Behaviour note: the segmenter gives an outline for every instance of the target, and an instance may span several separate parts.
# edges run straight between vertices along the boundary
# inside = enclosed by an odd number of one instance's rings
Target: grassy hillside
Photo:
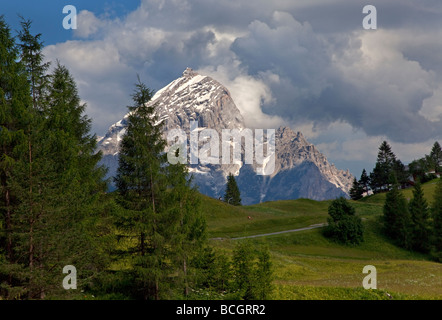
[[[382,214],[382,210],[385,194],[377,194],[356,202],[351,201],[358,215],[363,218],[365,230],[365,240],[361,245],[352,247],[338,244],[323,237],[320,228],[243,240],[233,240],[233,238],[300,228],[326,222],[328,205],[332,201],[316,201],[304,199],[270,202],[250,206],[234,207],[217,200],[205,197],[203,208],[208,218],[209,236],[213,245],[228,253],[232,251],[236,241],[251,241],[257,244],[266,244],[270,247],[275,273],[275,289],[273,298],[278,299],[390,299],[389,295],[395,299],[442,299],[442,264],[430,261],[428,256],[404,250],[397,247],[381,233],[379,218]],[[377,278],[378,290],[369,291],[362,288],[362,281],[365,276],[362,272],[364,265],[374,265],[377,269]],[[426,196],[431,205],[435,186],[434,181],[422,185]],[[407,199],[412,197],[411,190],[403,190]]]

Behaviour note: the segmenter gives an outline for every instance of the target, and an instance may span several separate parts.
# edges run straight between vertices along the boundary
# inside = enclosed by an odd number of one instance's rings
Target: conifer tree
[[[85,285],[96,272],[101,259],[97,253],[96,242],[92,234],[92,219],[97,214],[95,210],[100,198],[104,193],[106,186],[103,180],[105,170],[97,165],[102,155],[95,151],[95,136],[90,135],[90,119],[83,115],[85,107],[80,102],[75,82],[66,67],[58,63],[50,77],[45,98],[44,108],[35,114],[41,113],[42,131],[34,131],[33,136],[32,162],[26,160],[21,167],[33,170],[26,183],[22,184],[19,172],[16,173],[17,181],[16,186],[22,196],[20,218],[19,222],[25,237],[21,238],[22,248],[29,260],[29,298],[44,298],[49,295],[67,294],[60,285],[63,278],[62,270],[65,265],[73,265],[81,271],[82,277],[79,282]],[[28,193],[32,202],[26,199],[26,191],[29,187]],[[29,148],[22,152],[30,157]]]
[[[227,178],[227,184],[225,193],[224,197],[224,201],[232,205],[238,206],[241,205],[241,200],[240,193],[235,177],[230,173]]]
[[[362,198],[363,196],[363,189],[361,185],[357,180],[355,177],[353,181],[352,187],[349,192],[352,200],[358,200]]]
[[[192,185],[192,179],[188,177],[188,170],[185,164],[179,163],[167,166],[168,183],[168,207],[167,214],[169,218],[167,223],[171,226],[175,225],[175,229],[170,227],[171,233],[167,236],[173,244],[170,255],[175,263],[178,271],[177,286],[184,289],[183,292],[186,297],[189,293],[189,287],[195,278],[195,270],[190,270],[191,265],[189,262],[197,255],[201,252],[206,239],[206,222],[202,214],[200,205],[201,199],[196,187]]]
[[[432,161],[433,168],[437,174],[440,170],[442,165],[442,149],[439,143],[436,141],[433,146],[430,155],[430,157]]]
[[[167,237],[172,226],[163,222],[168,218],[166,214],[167,192],[167,154],[163,152],[166,143],[162,137],[161,123],[157,124],[158,118],[155,114],[154,106],[146,104],[152,98],[153,92],[138,79],[133,97],[134,106],[129,107],[130,112],[126,131],[121,143],[119,157],[119,165],[115,180],[118,191],[118,201],[125,210],[124,216],[120,218],[119,227],[127,231],[127,236],[137,238],[137,245],[130,248],[131,258],[138,287],[142,293],[143,299],[160,299],[160,283],[166,275],[170,266],[165,261]]]
[[[268,247],[265,247],[260,249],[257,253],[258,257],[257,265],[255,271],[255,283],[254,290],[255,295],[254,299],[263,300],[269,299],[273,290],[272,282],[273,278],[273,273],[272,264]]]
[[[387,235],[395,241],[398,245],[407,249],[410,249],[411,245],[411,220],[407,201],[401,192],[400,192],[398,183],[395,181],[394,185],[387,194],[383,209],[383,216],[384,230]]]
[[[20,235],[17,249],[24,258],[22,262],[26,266],[28,297],[35,298],[41,294],[41,289],[45,281],[35,274],[36,239],[42,210],[47,199],[43,194],[48,190],[42,190],[42,181],[50,176],[47,164],[47,157],[42,148],[45,137],[44,126],[44,116],[42,115],[44,95],[47,85],[49,63],[43,63],[44,57],[42,53],[43,45],[40,39],[41,34],[31,35],[31,21],[21,18],[21,29],[18,35],[21,61],[25,68],[30,90],[32,102],[27,108],[30,115],[27,127],[24,131],[27,140],[20,149],[20,159],[16,164],[12,180],[13,188],[19,202],[15,222]]]
[[[434,200],[432,208],[432,219],[433,217],[432,228],[433,235],[432,240],[432,255],[440,262],[442,262],[442,178],[440,178],[437,183],[434,195]]]
[[[370,174],[371,188],[374,192],[378,192],[384,190],[389,182],[390,175],[393,167],[396,160],[396,157],[387,141],[383,141],[380,145],[375,166],[372,173]]]
[[[0,155],[0,219],[2,220],[0,232],[0,255],[5,263],[0,265],[0,295],[13,299],[22,295],[25,291],[23,284],[24,278],[21,269],[20,258],[16,251],[17,247],[17,234],[14,220],[19,202],[12,186],[12,178],[17,162],[20,158],[20,152],[26,144],[26,130],[28,129],[31,117],[29,110],[31,104],[30,91],[24,64],[20,60],[20,51],[3,16],[0,16]]]
[[[424,252],[428,252],[430,248],[430,243],[431,229],[429,220],[430,214],[428,205],[426,200],[425,200],[423,191],[420,183],[419,182],[415,184],[413,192],[413,197],[409,204],[411,219],[412,248],[417,251]]]
[[[363,193],[367,193],[369,190],[370,179],[365,169],[366,168],[364,168],[361,174],[361,176],[359,182],[362,188]]]

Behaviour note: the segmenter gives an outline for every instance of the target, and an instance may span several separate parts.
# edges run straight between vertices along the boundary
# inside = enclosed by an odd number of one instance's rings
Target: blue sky
[[[110,0],[68,0],[64,1],[56,0],[40,0],[36,1],[28,0],[19,0],[9,1],[3,0],[0,4],[0,14],[4,15],[7,21],[14,31],[20,28],[18,14],[22,15],[25,18],[33,21],[33,27],[36,32],[41,33],[46,46],[73,39],[73,34],[71,30],[67,31],[62,26],[62,21],[65,16],[62,12],[64,5],[74,5],[79,13],[82,10],[88,10],[98,16],[106,16],[112,18],[123,17],[130,12],[136,9],[141,2],[137,0],[116,1]]]
[[[49,61],[59,60],[68,67],[76,80],[81,98],[87,105],[86,112],[92,120],[92,131],[103,136],[108,127],[122,118],[126,112],[137,73],[151,89],[158,90],[180,76],[186,67],[215,78],[228,88],[250,128],[276,128],[284,124],[301,133],[339,168],[347,169],[359,177],[363,168],[372,171],[380,143],[386,139],[404,164],[429,153],[434,142],[442,140],[442,13],[442,2],[438,0],[375,0],[368,2],[377,8],[377,30],[362,29],[364,0],[151,0],[107,1],[101,0],[1,1],[0,11],[14,30],[19,28],[17,13],[33,21],[33,32],[42,33],[46,46],[44,53]],[[75,5],[78,13],[78,30],[63,30],[64,5]]]

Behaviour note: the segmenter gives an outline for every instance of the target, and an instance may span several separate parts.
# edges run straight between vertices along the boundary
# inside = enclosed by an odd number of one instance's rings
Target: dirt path
[[[295,229],[281,231],[269,233],[253,235],[241,237],[231,238],[213,238],[210,240],[223,240],[227,239],[232,240],[237,240],[253,238],[262,237],[268,236],[281,234],[295,232],[307,230],[324,227],[327,223],[320,223],[322,224],[317,224],[311,225],[307,227]]]

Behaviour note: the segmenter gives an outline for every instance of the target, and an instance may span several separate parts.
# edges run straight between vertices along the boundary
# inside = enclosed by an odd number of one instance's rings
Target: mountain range
[[[252,163],[245,161],[245,143],[241,145],[241,160],[222,164],[199,163],[188,164],[189,171],[193,176],[194,182],[202,193],[215,198],[223,197],[226,184],[226,179],[229,173],[235,175],[241,193],[242,203],[246,205],[275,200],[306,198],[317,200],[333,199],[340,196],[347,197],[354,178],[351,172],[338,169],[312,144],[307,141],[301,132],[296,132],[288,127],[281,127],[274,130],[274,171],[268,175],[257,174],[264,167],[255,161]],[[223,130],[236,129],[240,132],[246,129],[243,116],[235,104],[227,88],[211,77],[202,75],[189,68],[179,77],[154,94],[149,104],[154,104],[158,121],[163,123],[165,140],[172,129],[179,129],[189,137],[206,128],[215,130],[221,138]],[[97,147],[103,154],[102,163],[109,168],[108,177],[115,176],[118,165],[119,145],[126,130],[128,114],[111,126],[104,137],[99,137]],[[205,144],[200,138],[199,147]],[[271,142],[269,140],[264,142],[264,146]]]

